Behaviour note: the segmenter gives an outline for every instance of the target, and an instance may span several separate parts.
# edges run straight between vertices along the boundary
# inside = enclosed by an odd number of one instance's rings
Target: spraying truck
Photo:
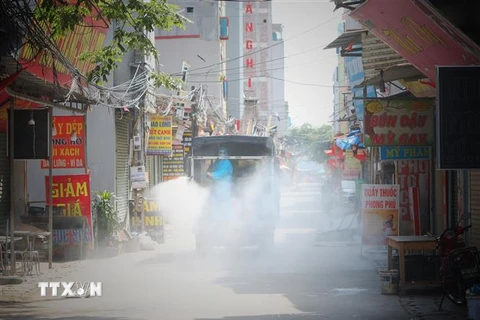
[[[187,158],[186,171],[192,181],[212,192],[211,196],[207,199],[195,224],[195,234],[196,250],[204,254],[210,249],[218,246],[237,249],[246,246],[252,246],[268,250],[273,248],[276,225],[279,219],[280,211],[280,167],[272,137],[227,135],[221,136],[193,137],[192,142],[192,155]],[[219,188],[212,172],[215,162],[228,160],[229,177],[228,182],[220,186],[220,193],[214,189]],[[216,191],[217,196],[213,196]]]

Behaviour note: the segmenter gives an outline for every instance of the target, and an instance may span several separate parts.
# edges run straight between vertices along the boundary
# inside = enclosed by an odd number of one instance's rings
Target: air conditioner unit
[[[145,59],[142,53],[138,50],[134,50],[132,54],[131,66],[132,65],[136,65],[144,62],[145,60]]]

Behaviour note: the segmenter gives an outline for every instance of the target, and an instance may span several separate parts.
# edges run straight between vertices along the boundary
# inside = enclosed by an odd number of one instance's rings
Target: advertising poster
[[[63,168],[67,169],[74,168],[85,168],[85,133],[84,116],[53,116],[52,132],[53,154],[53,168]],[[49,168],[49,160],[41,160],[41,168],[44,169]]]
[[[53,194],[52,201],[54,207],[60,207],[62,210],[62,216],[71,217],[86,217],[88,231],[84,233],[84,244],[91,244],[93,236],[92,229],[91,201],[90,192],[90,178],[88,174],[81,174],[79,175],[69,175],[53,176]],[[54,229],[53,240],[53,245],[71,245],[81,243],[82,230],[74,229]],[[49,177],[45,176],[46,196],[46,203],[49,204]]]
[[[167,117],[152,115],[150,121],[150,126],[148,142],[147,149],[147,155],[170,155],[172,151],[172,143],[173,138],[172,133],[172,117],[169,116]]]
[[[361,189],[362,232],[362,244],[367,246],[386,245],[386,240],[388,236],[395,236],[399,235],[399,185],[394,185],[362,184]]]
[[[434,116],[433,112],[435,104],[432,99],[412,100],[368,99],[365,104],[364,134],[365,132],[364,142],[365,146],[431,146],[435,143],[434,132]]]
[[[163,157],[163,167],[162,172],[163,182],[175,179],[179,177],[184,176],[184,145],[173,145],[172,147],[173,152],[171,157]]]

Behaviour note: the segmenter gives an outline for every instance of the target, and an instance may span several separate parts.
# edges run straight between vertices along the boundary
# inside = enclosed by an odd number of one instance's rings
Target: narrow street
[[[412,318],[401,307],[397,296],[389,296],[380,294],[380,284],[373,262],[360,258],[360,246],[348,241],[319,242],[316,236],[319,230],[326,229],[333,215],[319,210],[319,188],[314,184],[295,191],[284,191],[282,198],[282,215],[276,238],[276,248],[271,254],[260,256],[255,249],[246,249],[238,254],[219,249],[206,258],[197,257],[193,249],[193,238],[188,234],[177,230],[169,238],[167,243],[154,252],[144,251],[96,261],[76,275],[59,281],[103,281],[103,296],[85,299],[73,298],[41,298],[39,292],[32,298],[38,301],[8,309],[9,316],[0,314],[1,319],[50,319],[54,318],[83,320],[92,319],[135,319],[208,320],[227,319],[238,320],[271,319],[376,319],[406,320]]]

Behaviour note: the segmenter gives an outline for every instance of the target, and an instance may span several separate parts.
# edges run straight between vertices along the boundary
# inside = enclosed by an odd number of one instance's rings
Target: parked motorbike
[[[445,296],[454,304],[459,306],[466,304],[466,292],[467,288],[480,281],[480,269],[477,248],[473,246],[466,246],[463,235],[472,226],[470,225],[464,227],[460,225],[462,218],[458,225],[452,228],[448,228],[436,239],[437,243],[437,248],[440,259],[440,272],[443,289],[444,292],[439,306],[439,310],[441,309]]]

